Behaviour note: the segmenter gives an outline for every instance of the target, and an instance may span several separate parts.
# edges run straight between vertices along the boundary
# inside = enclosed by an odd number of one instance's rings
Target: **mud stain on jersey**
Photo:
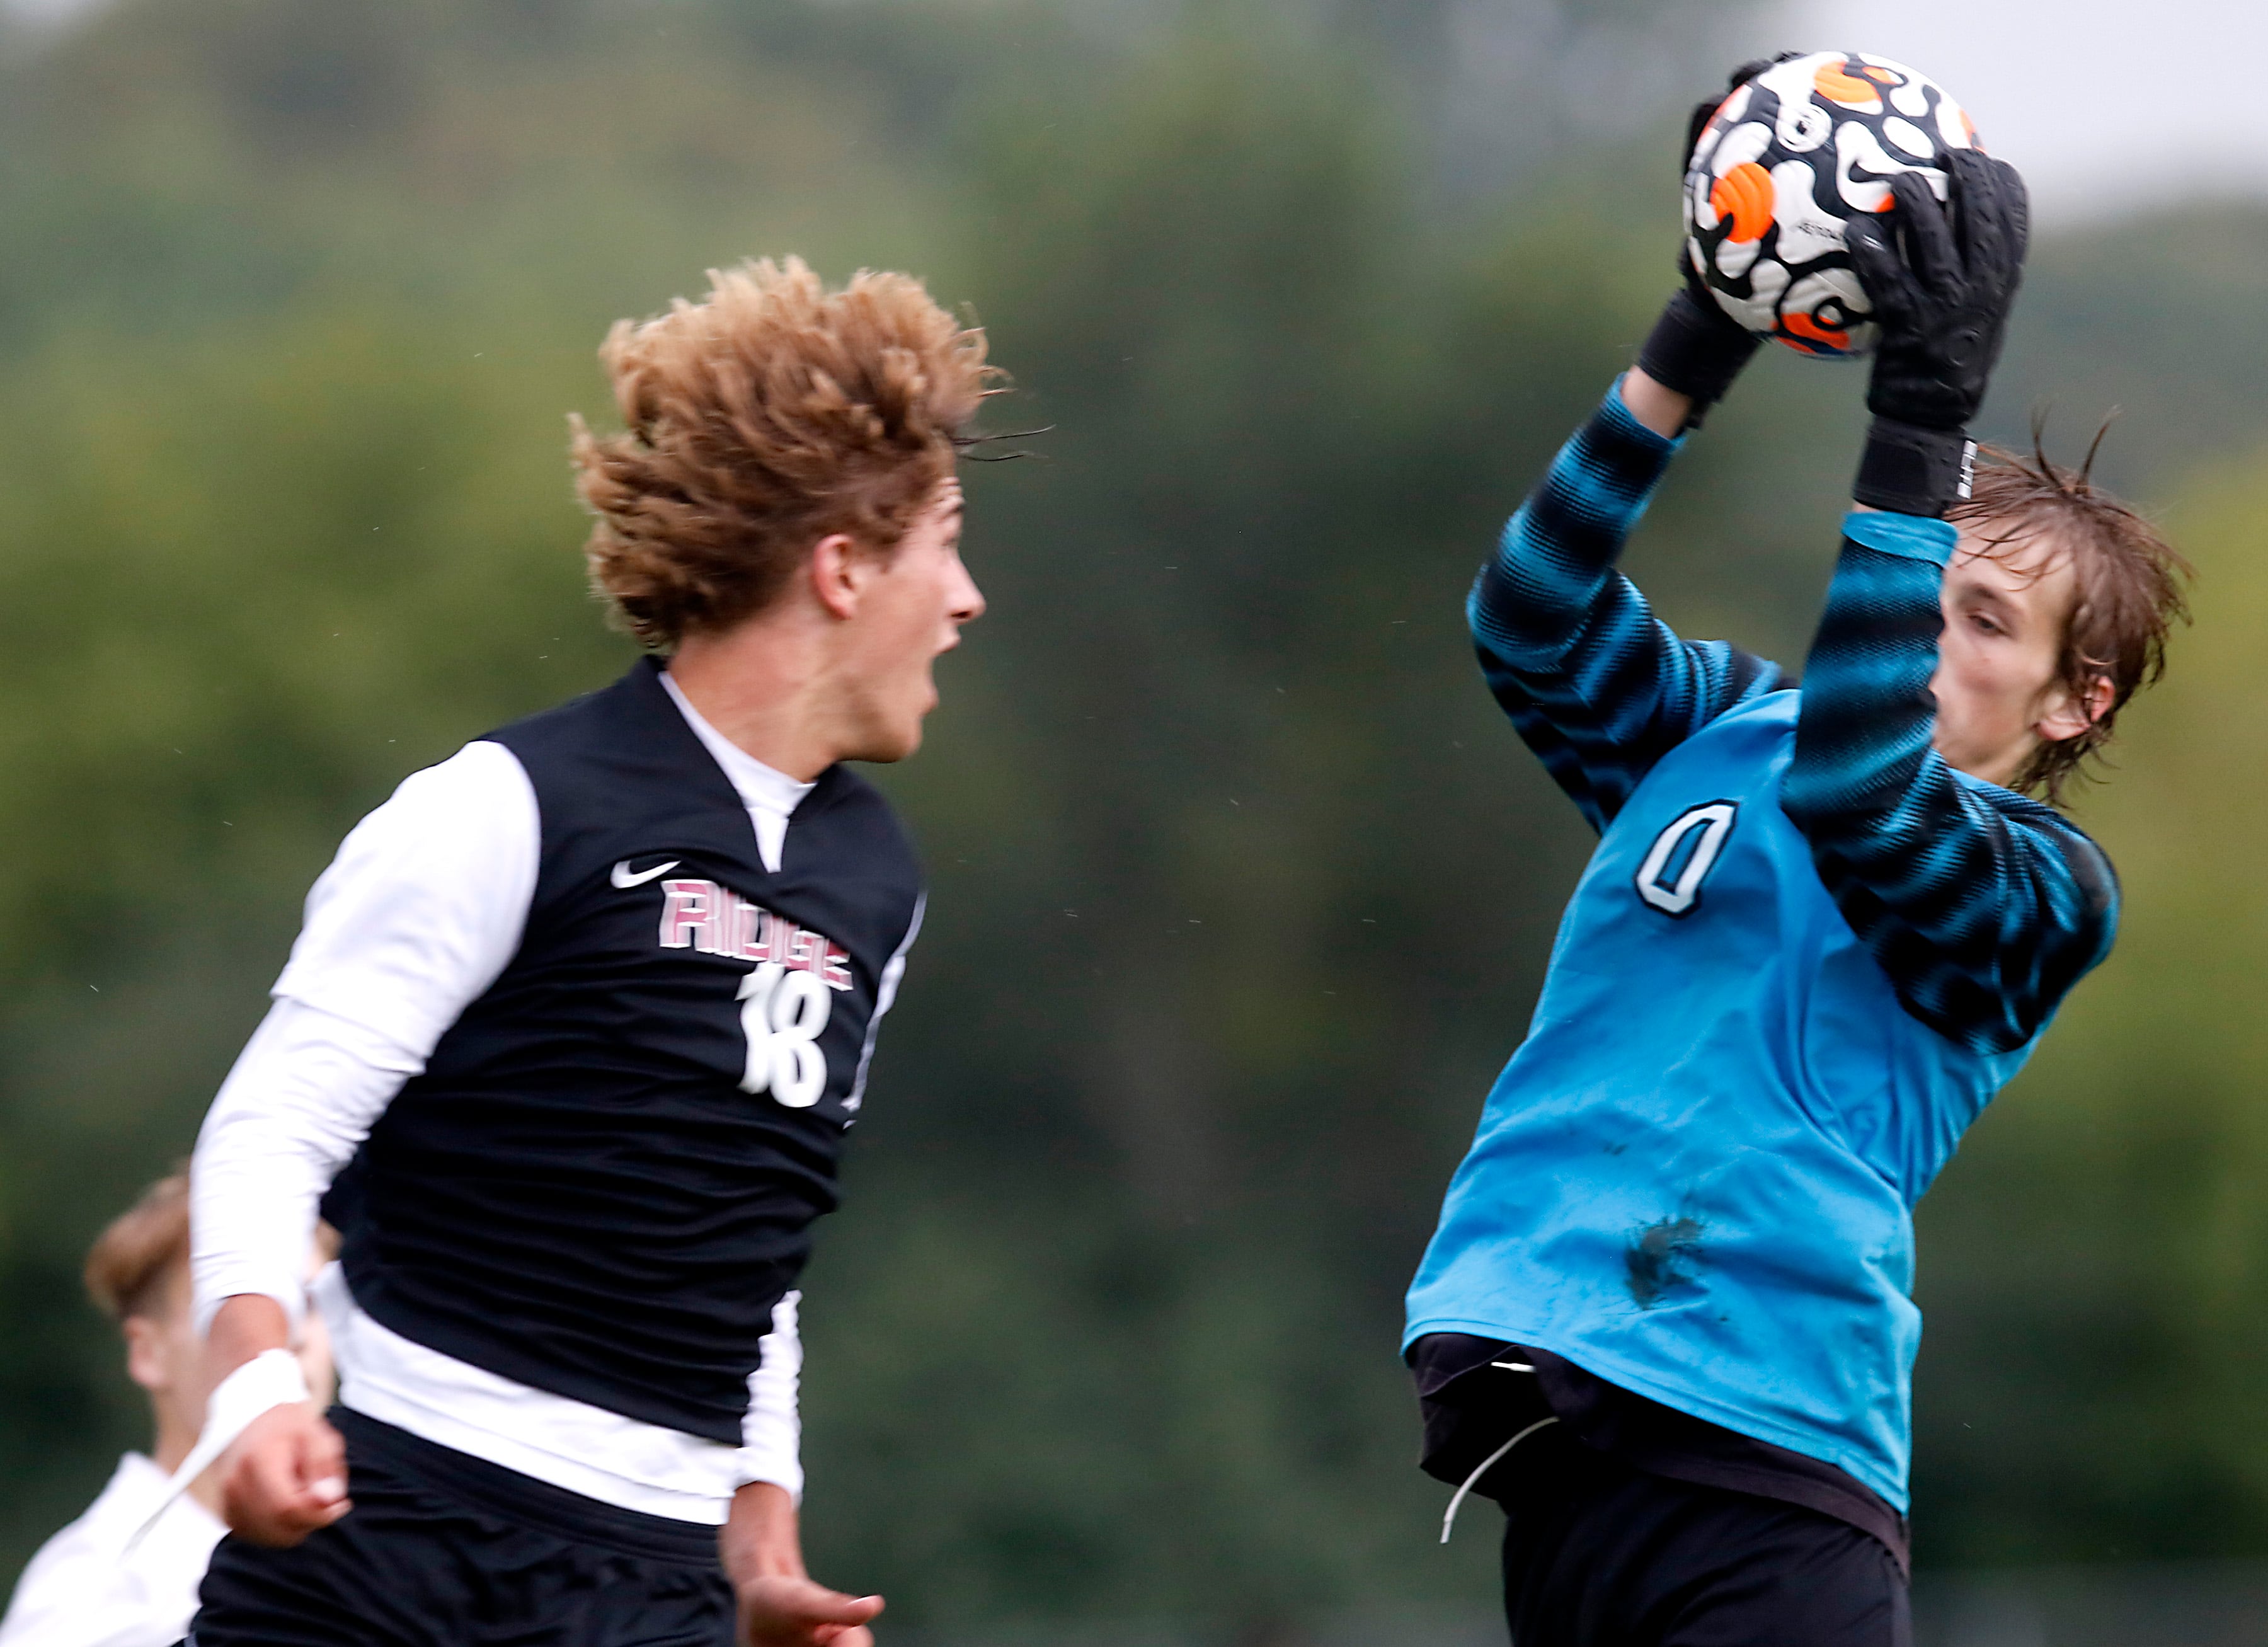
[[[1626,1251],[1627,1289],[1640,1310],[1650,1310],[1660,1304],[1672,1289],[1692,1281],[1689,1267],[1707,1227],[1705,1222],[1688,1215],[1658,1220],[1637,1230]]]

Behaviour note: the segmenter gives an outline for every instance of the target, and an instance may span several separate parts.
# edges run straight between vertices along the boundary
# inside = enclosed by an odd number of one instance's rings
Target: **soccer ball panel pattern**
[[[1778,63],[1733,90],[1702,129],[1689,162],[1683,195],[1687,257],[1721,307],[1744,328],[1815,357],[1864,355],[1876,342],[1871,309],[1848,255],[1844,228],[1854,217],[1889,209],[1889,179],[1904,171],[1923,175],[1941,201],[1948,187],[1941,159],[1948,150],[1977,146],[1974,126],[1962,108],[1935,82],[1903,64],[1864,53],[1818,52]]]

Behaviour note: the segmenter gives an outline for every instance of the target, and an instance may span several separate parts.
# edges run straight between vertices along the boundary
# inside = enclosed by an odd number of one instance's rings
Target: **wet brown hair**
[[[2076,587],[2058,655],[2058,678],[2081,704],[2096,681],[2110,681],[2111,701],[2086,731],[2070,739],[2041,744],[2020,772],[2014,786],[2060,804],[2072,780],[2110,742],[2117,713],[2136,693],[2161,676],[2169,630],[2190,617],[2183,589],[2192,570],[2154,526],[2130,506],[2093,484],[2091,470],[2109,424],[2099,430],[2077,470],[2053,462],[2043,453],[2043,427],[2036,422],[2031,454],[1981,448],[1970,499],[1954,506],[1948,518],[1969,528],[1990,547],[2045,539],[2071,558]]]
[[[832,292],[798,258],[710,271],[710,294],[644,322],[617,321],[600,351],[626,430],[603,438],[571,418],[578,494],[596,519],[585,550],[592,584],[622,627],[650,648],[668,651],[684,633],[726,628],[769,605],[818,539],[840,531],[872,552],[889,552],[954,467],[966,427],[1000,374],[986,365],[985,335],[948,315],[914,277],[863,270]]]
[[[177,1171],[151,1184],[131,1208],[106,1227],[89,1252],[83,1272],[87,1290],[97,1305],[117,1321],[158,1314],[166,1308],[173,1281],[184,1272],[190,1247],[189,1183],[186,1171]]]

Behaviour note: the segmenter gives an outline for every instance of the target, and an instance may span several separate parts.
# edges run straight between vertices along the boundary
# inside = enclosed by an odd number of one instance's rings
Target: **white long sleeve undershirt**
[[[541,825],[534,788],[513,755],[485,741],[411,777],[350,833],[308,897],[305,925],[273,992],[274,1003],[224,1083],[200,1134],[192,1170],[192,1272],[199,1332],[229,1296],[272,1296],[297,1324],[319,1200],[405,1082],[420,1073],[443,1033],[495,980],[517,950],[535,884]],[[798,1294],[781,1301],[764,1343],[740,1448],[692,1437],[517,1384],[400,1337],[358,1310],[335,1266],[316,1286],[331,1331],[344,1405],[435,1441],[618,1506],[690,1521],[723,1522],[733,1489],[748,1481],[772,1481],[799,1496]],[[747,805],[763,862],[777,870],[791,815],[810,788],[748,757],[702,720],[665,673],[662,683]]]

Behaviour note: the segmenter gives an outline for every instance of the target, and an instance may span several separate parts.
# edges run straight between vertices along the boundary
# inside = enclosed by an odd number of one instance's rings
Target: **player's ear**
[[[854,540],[848,534],[836,533],[823,537],[813,548],[806,571],[812,590],[822,607],[836,617],[847,620],[857,612],[866,559],[861,555]]]
[[[2109,712],[2116,691],[2109,676],[2091,676],[2084,690],[2075,692],[2066,683],[2059,682],[2051,690],[2042,715],[2036,720],[2033,730],[2045,742],[2062,742],[2083,735]]]
[[[127,1349],[127,1370],[129,1378],[144,1390],[153,1392],[166,1385],[168,1375],[160,1326],[145,1316],[137,1314],[127,1317],[121,1325]]]

